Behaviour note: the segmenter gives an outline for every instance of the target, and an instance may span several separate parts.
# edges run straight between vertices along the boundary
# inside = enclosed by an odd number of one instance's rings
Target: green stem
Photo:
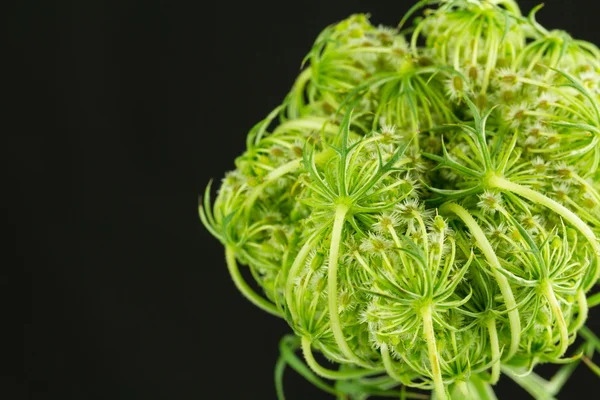
[[[401,248],[402,246],[398,236],[393,226],[389,226],[388,229],[388,230],[392,237],[395,244],[398,248]]]
[[[296,355],[294,352],[298,347],[298,338],[293,335],[287,335],[281,340],[279,348],[281,357],[285,362],[288,365],[308,381],[318,388],[333,395],[340,396],[343,400],[348,400],[348,397],[323,381],[313,373],[311,369],[306,366]]]
[[[470,396],[470,391],[468,386],[466,382],[464,381],[458,381],[454,384],[456,385],[456,390],[459,392],[463,399],[468,399]],[[453,393],[452,397],[456,396]]]
[[[253,188],[249,195],[247,197],[244,203],[244,209],[247,215],[249,213],[254,203],[260,194],[264,193],[264,189],[270,184],[281,177],[291,172],[298,170],[302,165],[302,159],[296,159],[281,166],[267,174],[263,179],[263,182],[259,185]]]
[[[600,367],[594,363],[588,358],[584,356],[582,359],[587,366],[598,376],[600,377]]]
[[[579,334],[579,335],[589,343],[594,346],[595,350],[599,352],[600,352],[600,340],[589,328],[584,326],[584,327],[580,329]]]
[[[588,308],[592,308],[597,306],[600,305],[600,293],[596,293],[588,298],[587,301]]]
[[[338,261],[343,227],[349,208],[347,205],[339,204],[336,209],[334,223],[331,236],[331,241],[329,257],[328,278],[328,304],[331,329],[337,344],[344,355],[350,361],[367,368],[371,367],[361,360],[350,348],[344,336],[340,321],[340,317],[338,311],[338,298],[337,275]]]
[[[294,280],[298,273],[300,268],[303,264],[308,254],[312,248],[314,244],[314,240],[315,236],[311,236],[306,242],[301,249],[297,255],[290,269],[286,282],[285,291],[286,291],[285,298],[293,321],[298,321],[298,315],[296,309],[296,305],[294,304],[293,297]]]
[[[404,381],[403,377],[399,375],[396,371],[394,367],[393,362],[388,349],[387,344],[383,343],[381,346],[381,350],[382,360],[386,371],[388,375],[398,382],[402,382]]]
[[[572,375],[580,363],[579,364],[580,359],[564,365],[554,375],[548,382],[546,386],[549,393],[555,396],[559,393]],[[575,353],[583,353],[586,346],[584,343]]]
[[[332,370],[322,367],[316,360],[312,352],[310,340],[306,337],[302,337],[302,349],[307,365],[318,375],[324,378],[334,380],[339,380],[361,378],[363,377],[380,373],[384,371],[383,369],[375,370],[354,370],[340,371]]]
[[[500,350],[498,337],[496,323],[495,319],[491,318],[487,322],[487,328],[489,333],[490,341],[490,345],[492,353],[492,358],[494,361],[492,368],[490,383],[493,385],[497,383],[499,379],[500,375],[500,369],[501,365],[500,358]]]
[[[490,384],[484,381],[479,377],[479,376],[475,375],[470,378],[469,382],[471,391],[470,393],[475,396],[476,394],[478,400],[498,400]],[[475,398],[471,398],[470,400],[475,400]]]
[[[304,94],[306,83],[311,79],[312,75],[312,70],[310,67],[302,71],[296,80],[293,89],[294,95],[290,100],[288,106],[288,112],[289,116],[295,119],[299,118],[299,109],[303,106],[304,100]]]
[[[244,280],[240,273],[235,257],[235,253],[232,247],[226,245],[226,262],[232,279],[236,287],[242,294],[245,297],[256,306],[269,313],[278,317],[283,317],[275,305],[271,303],[256,293]]]
[[[421,232],[423,242],[424,250],[423,248],[424,254],[429,254],[429,247],[427,231],[424,221],[420,214],[416,211],[414,214],[415,219],[417,219]]]
[[[581,288],[577,293],[576,300],[577,298],[578,307],[577,318],[573,322],[572,331],[578,331],[585,323],[587,319],[589,311],[588,305],[585,293]]]
[[[549,281],[543,283],[542,288],[544,295],[549,303],[552,310],[558,326],[559,330],[560,340],[559,357],[563,355],[567,351],[569,336],[567,326],[561,309],[551,285]]]
[[[558,214],[565,220],[576,228],[588,241],[593,249],[596,261],[595,275],[585,290],[589,290],[593,284],[597,282],[600,277],[600,245],[594,233],[589,226],[580,219],[576,214],[557,202],[538,192],[507,180],[498,176],[491,176],[487,182],[490,186],[501,190],[511,192],[523,197],[536,204],[542,205]]]
[[[485,94],[487,90],[490,80],[492,71],[497,62],[498,47],[497,40],[498,42],[497,34],[496,30],[492,28],[492,32],[490,34],[490,50],[488,54],[488,61],[486,65],[480,94]]]
[[[436,395],[439,400],[447,400],[448,398],[445,386],[442,377],[438,353],[433,325],[431,304],[428,306],[423,308],[422,312],[423,326],[423,331],[428,347],[429,359],[431,366],[432,374]]]
[[[274,372],[274,377],[277,399],[278,400],[285,400],[283,385],[283,377],[285,370],[287,364],[284,358],[280,356],[277,361]]]
[[[524,376],[520,375],[510,367],[503,366],[502,371],[516,383],[529,393],[537,400],[557,400],[550,392],[547,386],[547,382],[534,373]]]
[[[244,202],[244,210],[247,216],[259,195],[264,193],[265,188],[278,179],[290,173],[298,171],[303,165],[303,159],[298,158],[280,166],[270,172],[262,178],[262,183],[252,189]],[[327,148],[315,156],[315,163],[318,165],[329,159],[329,158],[335,154],[335,149]]]
[[[520,341],[521,323],[518,308],[512,290],[506,277],[500,272],[501,264],[496,254],[481,228],[469,212],[457,204],[453,203],[446,203],[440,207],[439,212],[442,214],[455,213],[468,227],[489,264],[502,294],[508,312],[511,334],[511,345],[505,359],[509,359],[517,352]]]

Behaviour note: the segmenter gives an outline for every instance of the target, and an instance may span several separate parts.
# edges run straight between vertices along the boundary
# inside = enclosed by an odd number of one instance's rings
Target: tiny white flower
[[[494,225],[490,225],[485,231],[486,235],[487,236],[493,240],[497,241],[501,239],[506,233],[507,231],[507,227],[505,223],[501,221],[501,223],[495,226]]]
[[[523,103],[516,104],[505,108],[505,117],[506,121],[510,127],[514,128],[518,128],[522,126],[522,124],[526,122],[527,117],[527,113],[529,110],[529,104],[522,102]]]
[[[586,71],[579,74],[580,80],[582,81],[583,85],[589,89],[596,87],[600,81],[600,74],[599,74],[593,70],[589,70],[591,71]]]
[[[520,79],[521,78],[521,74],[508,68],[500,68],[496,73],[497,82],[502,89],[509,90],[517,90],[522,87],[522,83]]]
[[[502,203],[502,198],[501,193],[487,190],[478,196],[480,200],[477,205],[485,212],[488,213],[493,214],[501,207]]]
[[[531,164],[534,170],[538,173],[542,173],[546,171],[548,167],[548,163],[543,160],[540,156],[534,158],[531,162]]]
[[[540,215],[525,215],[521,217],[521,223],[525,229],[531,233],[537,233],[539,230],[539,228],[542,224],[542,219]]]
[[[381,133],[382,135],[387,136],[393,136],[396,132],[396,125],[392,124],[389,124],[384,121],[380,123]]]
[[[536,106],[536,108],[547,109],[556,105],[560,98],[555,94],[550,92],[545,92],[537,98],[535,102]]]
[[[553,168],[558,178],[565,181],[570,181],[573,177],[575,173],[574,171],[574,167],[565,163],[566,162],[561,162],[557,164]]]
[[[570,187],[567,183],[562,183],[558,184],[554,184],[552,185],[554,197],[560,202],[565,202],[569,199],[569,195]]]
[[[377,222],[373,226],[374,230],[380,233],[389,233],[389,229],[393,229],[399,225],[399,218],[397,214],[393,213],[386,212],[377,217]]]
[[[397,205],[396,206],[397,214],[400,219],[404,221],[412,221],[415,217],[417,215],[422,211],[422,207],[417,199],[408,199],[403,202]]]
[[[446,94],[450,100],[454,101],[459,100],[468,92],[468,87],[466,82],[459,76],[452,76],[445,81]]]
[[[380,253],[385,251],[389,249],[393,246],[393,242],[379,234],[369,232],[368,237],[361,241],[360,250],[367,253],[372,252]]]
[[[472,86],[478,85],[482,85],[484,76],[484,70],[482,66],[478,64],[472,64],[467,66],[463,72],[466,78],[470,81]]]

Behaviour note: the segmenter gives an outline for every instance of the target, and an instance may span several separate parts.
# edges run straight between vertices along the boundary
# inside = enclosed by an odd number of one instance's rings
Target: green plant
[[[281,357],[275,369],[278,397],[284,398],[281,377],[287,364],[319,387],[341,398],[362,399],[375,395],[404,398],[423,398],[408,388],[432,390],[436,399],[495,399],[492,387],[504,372],[537,399],[553,399],[582,358],[596,373],[599,369],[590,360],[600,341],[585,325],[589,308],[600,304],[600,295],[591,293],[600,276],[600,52],[594,45],[542,27],[534,18],[539,6],[525,18],[513,0],[423,0],[411,9],[397,29],[371,26],[366,15],[355,15],[322,31],[304,61],[306,65],[283,103],[248,133],[246,152],[235,160],[236,170],[227,174],[211,207],[209,186],[199,211],[203,224],[225,246],[227,266],[238,289],[259,308],[285,319],[295,332],[281,341]],[[565,364],[552,380],[544,380],[532,371],[540,363]],[[238,263],[246,264],[265,295],[254,292],[240,274]],[[340,367],[336,371],[320,365],[314,357],[315,350]],[[579,349],[568,351],[578,334],[584,339]],[[418,9],[436,5],[418,18],[413,18]],[[294,353],[301,348],[304,362]],[[412,27],[401,30],[412,17]]]

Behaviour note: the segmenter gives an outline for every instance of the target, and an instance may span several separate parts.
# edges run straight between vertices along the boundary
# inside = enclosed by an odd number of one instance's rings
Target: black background
[[[219,180],[243,150],[247,131],[281,101],[298,73],[301,60],[322,28],[355,12],[370,12],[374,23],[396,24],[413,1],[329,1],[238,4],[230,1],[81,1],[75,2],[41,2],[20,1],[6,12],[3,65],[15,68],[4,77],[5,112],[14,125],[4,133],[2,151],[10,238],[9,249],[17,254],[17,263],[3,263],[2,292],[9,297],[2,307],[4,327],[23,327],[23,372],[12,364],[3,370],[0,392],[16,386],[20,393],[2,398],[54,399],[274,399],[273,371],[279,338],[290,330],[285,323],[255,308],[237,292],[227,273],[221,246],[203,228],[197,215],[197,200],[211,177]],[[548,1],[538,18],[547,27],[564,29],[576,36],[600,44],[600,35],[594,1]],[[288,369],[285,383],[289,399],[328,399]],[[581,366],[560,399],[578,398],[577,391],[600,386],[589,371]],[[503,377],[498,390],[498,398],[528,399]],[[525,12],[538,2],[520,1]],[[2,347],[14,349],[13,342],[5,342]]]

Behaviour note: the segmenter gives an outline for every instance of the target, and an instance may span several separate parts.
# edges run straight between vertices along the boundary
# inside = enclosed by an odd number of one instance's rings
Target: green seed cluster
[[[366,15],[355,15],[322,31],[305,60],[305,67],[282,104],[248,134],[246,152],[235,160],[236,169],[225,175],[212,208],[207,195],[200,216],[210,232],[226,246],[228,266],[238,288],[260,308],[285,318],[302,342],[306,361],[316,374],[333,380],[381,374],[380,382],[434,390],[438,398],[476,398],[477,383],[495,384],[504,368],[528,372],[539,363],[561,363],[587,317],[586,295],[599,280],[600,262],[600,50],[561,31],[548,31],[535,20],[535,11],[525,18],[513,0],[448,0],[423,2],[437,7],[425,10],[406,31],[372,25]],[[256,294],[242,278],[237,264],[246,265],[265,295]],[[344,366],[341,371],[331,371],[315,362],[313,350]],[[421,8],[416,6],[402,21],[403,26]]]

